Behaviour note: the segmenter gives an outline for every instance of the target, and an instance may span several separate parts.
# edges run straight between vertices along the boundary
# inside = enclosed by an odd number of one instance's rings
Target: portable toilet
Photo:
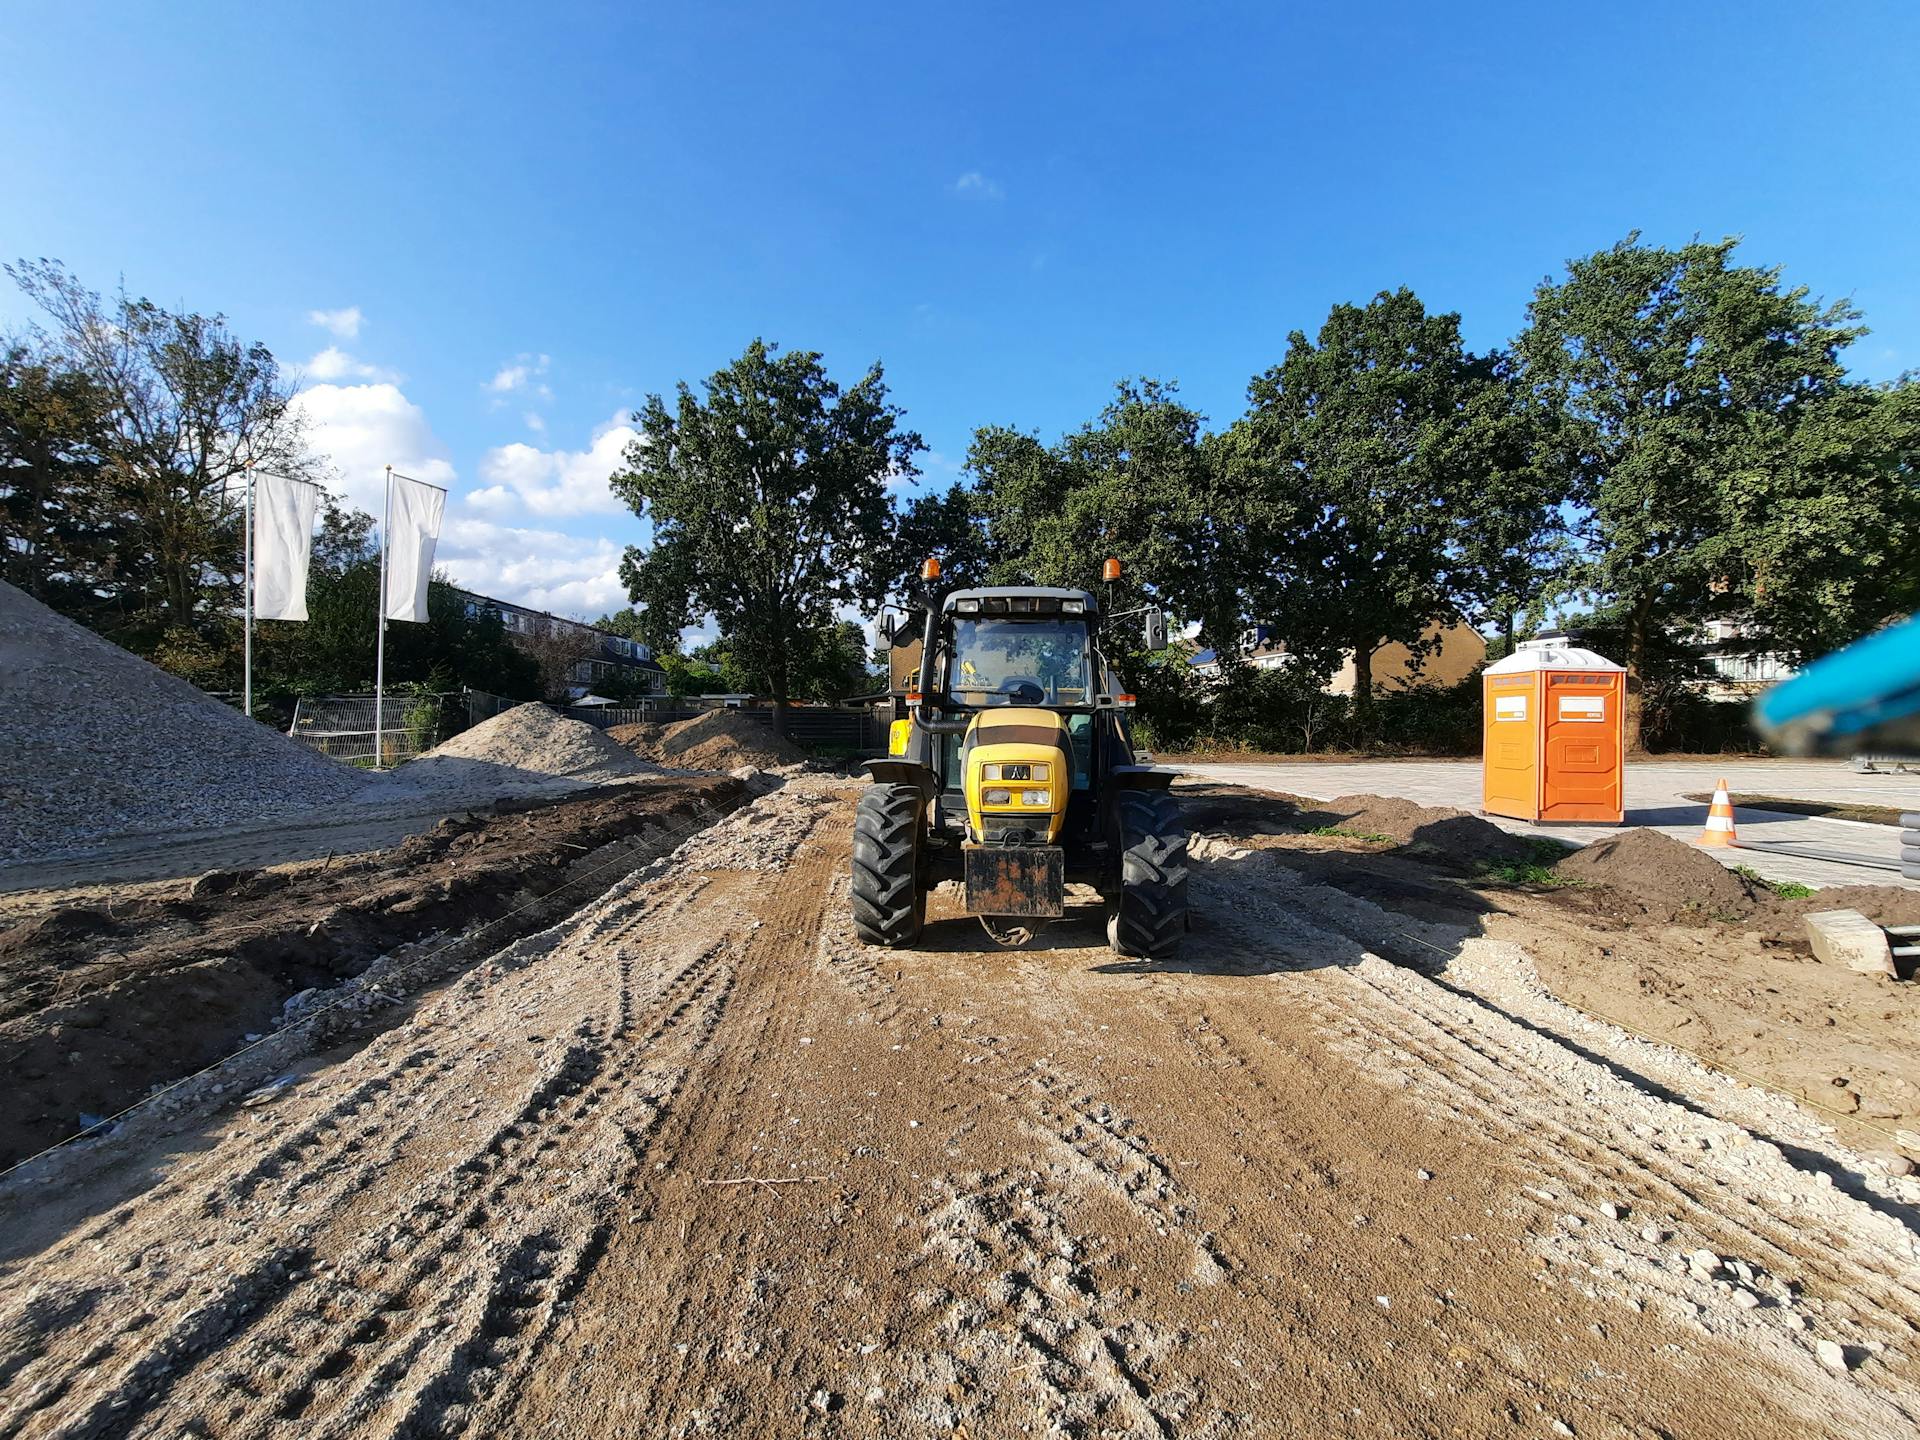
[[[1624,817],[1624,729],[1625,671],[1621,666],[1558,635],[1520,643],[1513,653],[1484,670],[1483,811],[1531,821],[1621,822]]]

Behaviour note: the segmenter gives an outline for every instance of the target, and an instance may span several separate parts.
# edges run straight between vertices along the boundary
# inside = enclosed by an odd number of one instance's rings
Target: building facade
[[[624,680],[625,688],[650,697],[667,695],[667,675],[648,645],[588,624],[455,587],[471,618],[491,609],[498,614],[510,640],[527,648],[548,637],[565,636],[581,648],[581,657],[572,665],[572,698],[579,699],[593,692],[596,686]]]

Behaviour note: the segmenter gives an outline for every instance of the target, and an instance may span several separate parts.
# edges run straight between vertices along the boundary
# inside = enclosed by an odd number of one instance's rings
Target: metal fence
[[[441,694],[417,695],[388,694],[380,706],[379,765],[390,766],[411,759],[460,732],[521,702],[481,692],[471,690]],[[297,700],[288,735],[327,756],[359,767],[376,764],[374,695],[303,697]]]

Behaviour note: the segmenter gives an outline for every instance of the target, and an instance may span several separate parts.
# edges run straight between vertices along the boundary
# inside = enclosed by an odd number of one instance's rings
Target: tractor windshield
[[[1005,705],[1077,707],[1091,704],[1088,632],[1083,619],[1022,620],[958,617],[953,622],[953,649],[947,689],[958,703],[974,707]]]

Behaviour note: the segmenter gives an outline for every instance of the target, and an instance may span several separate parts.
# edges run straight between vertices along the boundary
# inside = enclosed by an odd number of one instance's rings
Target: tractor
[[[872,946],[909,947],[923,932],[928,891],[945,879],[962,881],[966,912],[980,918],[990,937],[1007,945],[1031,939],[1031,922],[1065,915],[1068,882],[1092,885],[1105,901],[1108,941],[1120,956],[1159,959],[1172,954],[1187,931],[1187,834],[1166,773],[1137,761],[1129,715],[1134,703],[1103,658],[1101,606],[1093,592],[1067,588],[1012,586],[938,591],[939,563],[925,564],[917,663],[891,686],[895,711],[887,757],[865,764],[872,783],[858,801],[852,860],[852,911],[857,936]],[[881,615],[880,632],[896,655],[912,646],[912,630],[889,610]],[[1146,610],[1147,647],[1166,645],[1165,613]],[[1103,567],[1108,582],[1119,578],[1117,560]]]

